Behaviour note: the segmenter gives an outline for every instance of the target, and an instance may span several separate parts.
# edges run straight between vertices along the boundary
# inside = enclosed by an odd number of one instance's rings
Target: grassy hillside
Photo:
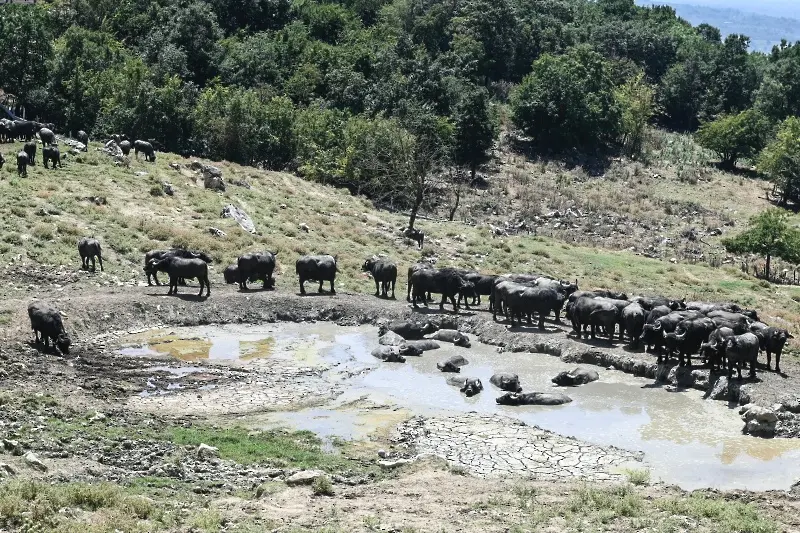
[[[39,165],[30,169],[28,178],[18,178],[14,164],[7,164],[0,173],[0,259],[14,271],[24,271],[24,265],[33,263],[73,272],[80,266],[75,243],[82,236],[95,236],[103,243],[108,266],[98,280],[140,283],[144,278],[142,271],[143,255],[148,249],[178,246],[207,250],[215,257],[214,280],[221,282],[221,269],[245,251],[267,249],[279,251],[278,289],[294,290],[293,262],[301,253],[338,253],[342,273],[338,284],[344,291],[369,292],[375,286],[359,271],[365,257],[383,252],[400,261],[401,272],[422,254],[397,231],[407,221],[403,216],[376,210],[367,199],[282,173],[266,172],[229,163],[217,163],[229,184],[225,194],[204,190],[201,177],[187,168],[190,161],[170,154],[160,154],[156,163],[132,160],[129,168],[116,165],[93,145],[88,153],[68,158],[63,169],[46,170]],[[476,268],[490,273],[540,271],[579,281],[582,287],[613,287],[633,293],[659,293],[691,299],[730,300],[759,309],[768,320],[792,327],[800,321],[800,287],[775,286],[743,274],[735,264],[718,267],[652,259],[626,251],[572,244],[546,237],[529,235],[496,237],[485,224],[420,221],[428,236],[423,254],[438,258],[438,264]],[[752,197],[714,194],[713,190],[737,190],[742,178],[718,175],[719,185],[713,189],[713,179],[694,188],[674,178],[680,187],[672,189],[667,177],[658,186],[663,198],[675,191],[675,200],[695,200],[702,203],[724,203],[740,222],[755,209]],[[257,235],[245,233],[233,220],[219,218],[223,206],[231,203],[245,209],[256,223]],[[593,187],[596,194],[622,194],[626,188],[619,181],[595,179],[592,184],[564,185],[564,194],[582,195],[578,187]],[[535,190],[550,177],[524,165],[528,188]],[[153,195],[165,180],[177,188],[174,196]],[[8,162],[20,144],[2,146]],[[228,234],[220,239],[207,231],[212,225]],[[106,197],[107,205],[98,205],[87,198]],[[251,189],[230,184],[236,180],[249,182]],[[645,203],[638,207],[646,215],[654,209]],[[738,210],[730,208],[730,202],[742,202]],[[309,225],[308,234],[298,227],[301,223]],[[611,197],[612,204],[625,203]]]

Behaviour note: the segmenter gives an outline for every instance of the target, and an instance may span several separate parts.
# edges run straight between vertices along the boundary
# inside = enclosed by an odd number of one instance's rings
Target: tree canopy
[[[777,257],[793,263],[800,263],[800,231],[789,225],[788,214],[779,209],[773,208],[751,218],[747,229],[735,237],[724,239],[722,242],[728,252],[739,254],[755,254],[764,256],[766,260],[765,271],[765,278],[769,280],[772,257]]]

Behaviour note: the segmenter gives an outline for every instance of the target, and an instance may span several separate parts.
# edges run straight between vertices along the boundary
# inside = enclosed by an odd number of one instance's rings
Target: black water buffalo
[[[645,324],[641,337],[640,337],[646,347],[646,351],[650,352],[654,350],[660,354],[664,343],[664,334],[673,332],[680,322],[696,318],[702,318],[701,314],[695,311],[674,311],[666,315],[658,318],[651,323]]]
[[[300,295],[306,295],[304,285],[305,281],[315,281],[319,282],[319,293],[323,293],[323,281],[329,281],[330,285],[330,294],[336,295],[334,284],[337,271],[337,260],[336,256],[326,255],[310,255],[299,258],[296,262],[296,272],[299,278],[300,290]]]
[[[573,326],[573,330],[580,337],[586,330],[589,325],[591,338],[595,339],[598,327],[609,334],[609,343],[613,342],[613,338],[616,324],[619,320],[619,311],[616,305],[605,300],[582,297],[567,305],[567,314]]]
[[[556,385],[564,387],[574,387],[590,383],[599,379],[599,375],[597,371],[578,367],[570,371],[563,371],[550,380]]]
[[[43,302],[32,302],[28,307],[28,312],[32,328],[35,335],[35,340],[37,344],[44,340],[45,347],[49,347],[50,340],[53,340],[53,346],[65,354],[69,353],[71,341],[65,330],[60,312]]]
[[[509,297],[508,302],[511,326],[513,327],[515,316],[521,323],[523,316],[527,318],[527,324],[531,325],[531,316],[534,314],[538,315],[538,326],[540,330],[545,330],[544,319],[552,312],[555,316],[555,321],[559,322],[559,315],[565,300],[565,295],[560,291],[544,287],[531,287],[520,291],[512,292]]]
[[[774,352],[776,361],[775,371],[780,373],[780,360],[784,346],[788,340],[794,338],[787,330],[773,327],[768,327],[763,334],[763,342],[762,346],[766,353],[767,359],[767,369],[771,368],[771,356]]]
[[[91,261],[91,269],[93,273],[96,269],[95,257],[100,264],[101,272],[104,268],[103,263],[101,246],[100,242],[93,238],[84,237],[79,240],[78,245],[78,249],[82,262],[81,268],[84,270],[89,270],[89,261]]]
[[[444,303],[448,298],[452,304],[454,312],[458,314],[458,304],[457,297],[464,291],[469,292],[474,288],[473,284],[465,280],[463,276],[455,269],[447,268],[443,269],[423,269],[412,273],[411,284],[413,288],[412,300],[414,308],[418,307],[417,302],[421,300],[427,308],[427,293],[437,293],[442,295],[440,303],[440,310],[444,310]],[[469,309],[468,305],[465,300],[465,307]]]
[[[470,295],[472,298],[472,305],[481,305],[481,296],[490,296],[497,276],[491,275],[484,275],[474,271],[463,271],[462,276],[463,274],[464,279],[473,284],[474,287],[471,295],[463,294],[459,294],[459,305],[462,296],[465,300]],[[490,311],[492,308],[491,297],[490,299]]]
[[[238,268],[238,264],[231,264],[224,270],[223,274],[226,284],[234,284],[239,282]]]
[[[198,296],[202,296],[204,285],[206,288],[206,297],[210,296],[210,283],[208,275],[208,265],[203,259],[197,258],[185,258],[173,255],[168,255],[159,260],[157,259],[152,260],[144,269],[149,275],[159,271],[167,273],[170,279],[170,287],[168,295],[177,295],[179,282],[182,279],[189,279],[196,278],[200,284],[200,291]]]
[[[401,346],[380,346],[371,352],[372,356],[377,358],[385,362],[392,362],[405,363],[406,361],[405,356],[401,352]]]
[[[45,127],[46,128],[41,128],[38,132],[39,137],[42,143],[43,147],[56,144],[55,140],[55,136],[54,132],[50,129]]]
[[[483,390],[483,386],[480,379],[474,378],[464,378],[464,384],[460,387],[460,392],[464,394],[468,397],[474,396],[478,394]]]
[[[276,257],[278,252],[265,251],[261,252],[244,254],[238,258],[237,265],[240,290],[248,290],[247,282],[263,281],[262,289],[274,288],[275,281],[272,276],[276,265]]]
[[[430,339],[454,344],[456,346],[467,348],[471,348],[471,343],[469,337],[465,334],[453,329],[440,329],[428,337]]]
[[[88,147],[89,137],[87,132],[83,130],[79,130],[76,135],[76,139],[83,144],[84,144],[84,151],[88,151]]]
[[[657,306],[648,311],[646,309],[646,318],[645,323],[650,324],[654,323],[657,319],[670,314],[673,311],[667,306]]]
[[[441,372],[459,373],[461,367],[467,365],[468,361],[464,357],[460,356],[452,356],[447,360],[441,363],[437,363],[437,367]]]
[[[679,366],[684,366],[684,364],[691,366],[691,355],[698,352],[703,344],[707,342],[710,336],[717,328],[713,321],[706,316],[680,321],[673,332],[663,332],[664,339],[667,349],[667,357],[671,357],[674,351],[678,349],[679,355]],[[661,354],[659,354],[658,363],[662,360]],[[686,364],[684,358],[687,358]]]
[[[507,318],[509,315],[507,305],[513,295],[521,293],[526,289],[531,287],[532,283],[524,284],[514,281],[503,276],[496,279],[492,289],[492,293],[490,297],[490,306],[492,310],[493,320],[497,321],[497,313],[504,314]]]
[[[622,310],[620,320],[620,340],[622,340],[626,332],[630,340],[630,346],[635,347],[639,342],[646,320],[645,311],[637,301],[629,304]]]
[[[416,272],[420,270],[434,270],[435,268],[431,263],[425,262],[422,262],[411,265],[408,269],[408,277],[407,300],[409,302],[411,302],[411,295],[413,287],[412,282],[412,275]],[[426,300],[430,300],[430,294],[427,294]]]
[[[24,151],[17,152],[17,165],[18,175],[23,177],[27,177],[27,166],[29,163],[29,158],[28,154]]]
[[[0,155],[0,170],[1,170],[5,162],[5,159],[1,153]]]
[[[628,297],[626,293],[619,292],[605,289],[595,289],[593,292],[596,297],[600,297],[612,299],[617,300],[628,300]],[[577,287],[577,280],[576,285]]]
[[[523,391],[519,381],[519,376],[516,374],[504,373],[493,374],[490,380],[491,383],[502,390],[510,392],[514,392],[518,393]]]
[[[23,147],[24,152],[28,155],[30,165],[35,166],[36,155],[37,151],[37,145],[36,141],[31,141],[25,143]]]
[[[437,327],[428,322],[422,323],[409,320],[400,320],[398,321],[393,321],[385,325],[379,326],[379,335],[381,336],[390,331],[399,335],[406,340],[419,340],[423,339],[425,335],[435,332]]]
[[[713,320],[717,327],[728,327],[734,330],[737,335],[743,334],[750,331],[751,320],[746,316],[740,313],[720,310],[709,312],[707,317]]]
[[[419,348],[422,352],[434,350],[441,348],[439,344],[433,340],[427,339],[421,340],[415,340],[405,341],[405,344]]]
[[[157,277],[157,272],[146,267],[154,260],[161,260],[171,256],[186,258],[197,258],[202,260],[207,263],[213,263],[212,258],[204,252],[181,249],[170,249],[168,250],[152,250],[146,253],[145,258],[145,272],[147,273],[148,285],[151,286],[152,284],[151,278],[155,280],[157,286],[161,284]],[[185,285],[185,281],[181,277],[180,283]]]
[[[725,364],[724,353],[724,341],[729,337],[735,336],[733,330],[727,327],[717,328],[713,333],[711,333],[707,342],[701,344],[699,351],[700,357],[704,358],[712,371],[718,366],[722,370]]]
[[[724,355],[727,360],[728,372],[728,378],[732,378],[732,373],[734,362],[737,368],[738,380],[742,380],[741,369],[743,363],[749,364],[751,378],[756,378],[756,365],[759,349],[759,341],[755,334],[748,332],[743,334],[730,336],[724,340]]]
[[[121,141],[117,143],[119,147],[123,154],[123,155],[128,156],[130,152],[131,148],[131,144],[130,141],[126,140],[121,140]]]
[[[640,304],[644,310],[649,311],[656,307],[665,306],[674,311],[682,309],[685,309],[685,303],[681,301],[672,300],[662,296],[649,297],[645,296],[638,296],[631,298],[631,300]]]
[[[419,249],[423,249],[425,234],[422,230],[416,229],[403,228],[401,231],[405,237],[417,243]]]
[[[374,256],[365,261],[362,267],[362,272],[369,272],[375,282],[376,290],[375,296],[382,296],[388,299],[388,290],[391,286],[391,298],[395,299],[395,288],[397,276],[397,266],[394,262],[387,258],[381,258]]]
[[[136,159],[141,151],[145,156],[145,160],[154,162],[156,158],[155,150],[150,142],[145,141],[141,140],[135,140],[133,144]]]
[[[13,122],[7,119],[0,119],[0,142],[4,143],[9,142],[13,142],[14,139],[12,134],[12,130]]]
[[[22,138],[26,141],[30,141],[35,135],[44,125],[38,122],[19,119],[15,119],[12,124],[11,129],[11,134],[12,138]]]
[[[48,161],[52,162],[52,169],[56,169],[56,166],[63,168],[61,162],[61,155],[58,147],[54,145],[50,145],[42,148],[42,160],[44,168],[48,168]]]
[[[561,393],[555,392],[537,392],[523,393],[509,392],[504,395],[496,398],[496,403],[502,405],[518,406],[521,405],[560,405],[572,402],[571,398]]]

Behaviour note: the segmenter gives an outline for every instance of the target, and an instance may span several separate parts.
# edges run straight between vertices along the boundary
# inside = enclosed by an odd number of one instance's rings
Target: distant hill
[[[724,36],[735,33],[748,35],[751,39],[751,50],[768,52],[783,39],[792,42],[800,40],[800,2],[796,5],[787,4],[780,6],[780,2],[746,2],[738,0],[695,0],[705,5],[688,4],[666,0],[637,0],[638,5],[669,5],[675,8],[678,15],[694,25],[707,23],[720,29]],[[785,16],[773,16],[765,13],[781,14]],[[798,18],[787,18],[791,15]]]

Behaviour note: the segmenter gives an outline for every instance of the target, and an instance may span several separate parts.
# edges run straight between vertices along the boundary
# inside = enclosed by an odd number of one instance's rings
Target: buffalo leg
[[[90,258],[92,266],[91,265],[91,270],[92,272],[96,272],[96,265],[95,256],[91,256]],[[88,259],[87,261],[87,268],[88,266]]]
[[[764,351],[766,351],[767,363],[767,370],[771,370],[771,351],[772,350],[768,349]],[[776,356],[776,368],[779,364],[777,361],[777,353]]]
[[[459,306],[454,295],[450,295],[452,296],[449,296],[450,301],[453,306],[454,313],[458,314],[459,310]],[[465,300],[465,305],[466,303],[466,298]],[[444,297],[443,295],[443,299],[444,301]]]
[[[539,315],[539,317],[538,326],[540,330],[545,330],[544,315],[545,314],[540,312]]]
[[[301,295],[305,295],[304,282],[305,280],[302,278],[301,277],[299,282],[300,286],[300,293]]]
[[[100,255],[98,255],[98,261],[100,265],[101,271],[102,273],[104,270],[102,256]]]
[[[321,279],[319,283],[318,293],[322,293],[323,291],[323,282]]]
[[[444,305],[446,301],[446,297],[447,298],[445,294],[442,294],[440,305],[440,310],[444,311]]]
[[[335,295],[336,293],[334,286],[334,279],[331,279],[330,282],[330,290],[331,294]]]
[[[396,280],[392,280],[394,281],[391,281],[391,289],[392,295],[391,297],[393,300],[396,299],[395,294],[395,290]]]
[[[775,371],[776,373],[780,373],[780,366],[781,350],[777,350],[775,354],[776,362]]]
[[[381,296],[381,285],[377,279],[374,280],[376,289],[375,296]],[[385,296],[385,292],[384,290],[384,294]]]
[[[161,283],[158,279],[157,274],[155,271],[152,276],[155,281],[156,285],[159,286],[161,285]]]

